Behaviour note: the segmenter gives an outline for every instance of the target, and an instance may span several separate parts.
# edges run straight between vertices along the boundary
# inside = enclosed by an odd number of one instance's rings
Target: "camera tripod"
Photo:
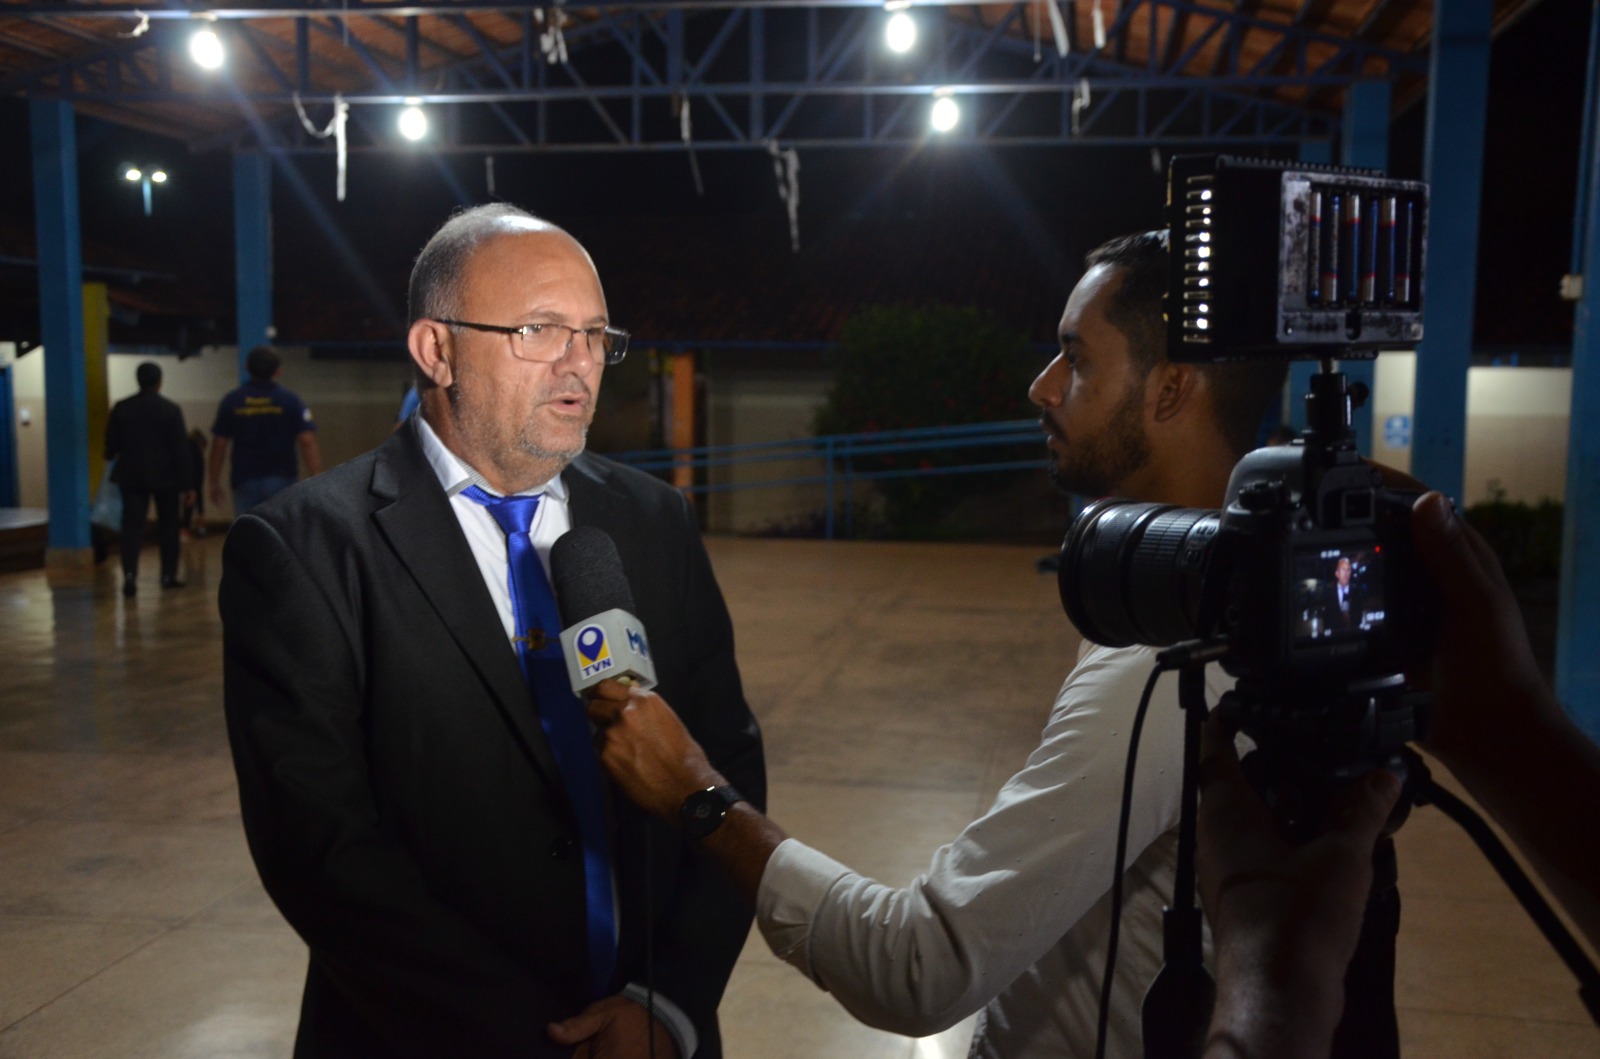
[[[1579,995],[1595,1022],[1600,1025],[1600,973],[1506,848],[1478,814],[1433,779],[1424,761],[1406,742],[1426,732],[1428,696],[1405,690],[1403,677],[1395,674],[1328,693],[1300,689],[1301,700],[1286,699],[1290,689],[1262,690],[1245,681],[1217,704],[1258,746],[1243,762],[1246,773],[1295,841],[1306,841],[1323,830],[1329,807],[1343,786],[1374,768],[1389,768],[1404,779],[1403,792],[1373,852],[1373,876],[1356,951],[1345,973],[1345,1010],[1333,1040],[1333,1059],[1399,1059],[1399,1043],[1393,989],[1400,902],[1393,835],[1415,806],[1435,805],[1468,833],[1579,982]],[[1157,657],[1162,668],[1180,670],[1180,705],[1185,715],[1185,763],[1174,900],[1166,912],[1165,964],[1145,997],[1143,1020],[1146,1059],[1187,1059],[1200,1053],[1215,989],[1203,965],[1199,910],[1194,907],[1195,818],[1200,726],[1208,712],[1204,699],[1203,666],[1226,651],[1224,646],[1197,641],[1168,648]]]

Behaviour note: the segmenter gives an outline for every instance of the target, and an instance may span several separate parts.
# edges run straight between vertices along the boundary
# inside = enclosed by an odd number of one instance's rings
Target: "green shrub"
[[[1534,505],[1506,500],[1504,489],[1494,488],[1490,500],[1468,507],[1465,518],[1485,539],[1495,552],[1510,579],[1515,582],[1558,576],[1560,564],[1563,509],[1562,503],[1547,498]]]
[[[836,377],[815,422],[818,434],[864,433],[1018,419],[1034,414],[1025,392],[1034,372],[1024,334],[998,326],[970,308],[940,307],[925,308],[877,307],[860,312],[845,325],[836,357]],[[877,481],[888,533],[901,537],[939,536],[939,518],[961,498],[997,486],[1001,477],[984,473],[890,478]],[[1020,458],[1017,453],[1001,448],[956,448],[906,452],[857,462],[854,470],[923,469]],[[1043,458],[1037,445],[1030,452]]]

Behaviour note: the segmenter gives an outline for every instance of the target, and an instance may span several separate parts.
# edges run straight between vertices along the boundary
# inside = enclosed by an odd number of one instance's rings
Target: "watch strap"
[[[695,791],[686,798],[680,809],[680,817],[684,831],[693,838],[704,838],[719,828],[727,814],[736,803],[747,800],[733,785],[724,784]]]

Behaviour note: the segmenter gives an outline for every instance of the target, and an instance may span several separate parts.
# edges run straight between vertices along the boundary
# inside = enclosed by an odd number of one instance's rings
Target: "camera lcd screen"
[[[1305,645],[1329,639],[1353,637],[1381,628],[1385,619],[1384,587],[1381,546],[1367,545],[1356,548],[1325,547],[1297,552],[1293,558],[1295,643]]]

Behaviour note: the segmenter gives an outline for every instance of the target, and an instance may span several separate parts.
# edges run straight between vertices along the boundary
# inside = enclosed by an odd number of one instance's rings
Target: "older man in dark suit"
[[[106,425],[105,458],[116,460],[110,476],[122,493],[121,556],[124,575],[123,596],[136,595],[139,560],[150,503],[153,499],[157,512],[160,555],[160,582],[163,588],[183,587],[178,574],[180,547],[180,500],[190,495],[197,484],[193,478],[184,418],[178,405],[160,395],[163,374],[157,364],[146,360],[135,369],[140,392],[115,404]]]
[[[409,340],[423,409],[377,450],[279,494],[232,525],[224,555],[225,695],[247,837],[267,891],[311,948],[297,1056],[660,1056],[721,1055],[715,1011],[751,916],[692,840],[644,816],[601,778],[580,703],[551,679],[548,546],[570,527],[597,526],[614,539],[650,640],[660,684],[742,797],[762,803],[765,784],[758,728],[742,696],[729,618],[686,499],[659,481],[582,451],[604,367],[625,353],[627,334],[611,326],[599,280],[585,250],[562,230],[503,204],[459,213],[430,240],[413,267]]]

